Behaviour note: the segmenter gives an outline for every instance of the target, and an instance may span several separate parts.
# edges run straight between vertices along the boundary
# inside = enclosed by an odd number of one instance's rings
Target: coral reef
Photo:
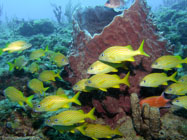
[[[165,54],[169,54],[166,48],[166,41],[158,41],[159,37],[155,33],[155,28],[151,22],[149,22],[149,16],[148,18],[149,11],[146,7],[146,5],[142,0],[137,0],[133,6],[127,10],[125,10],[123,14],[115,17],[113,21],[107,26],[103,29],[102,33],[94,36],[93,38],[86,33],[86,31],[81,30],[79,25],[79,21],[74,21],[73,43],[72,46],[69,61],[70,59],[71,72],[69,69],[69,76],[67,79],[73,84],[79,80],[89,77],[87,76],[86,71],[90,64],[97,60],[100,53],[107,48],[114,45],[118,45],[123,46],[131,44],[134,49],[137,49],[142,41],[145,40],[144,49],[151,57],[149,58],[135,57],[136,61],[131,66],[133,71],[131,73],[130,80],[129,80],[132,84],[129,89],[128,88],[129,93],[135,92],[139,93],[140,89],[138,85],[141,78],[151,71],[150,65],[154,60],[160,56]],[[144,71],[140,69],[136,69],[141,66]]]
[[[175,108],[171,108],[169,112],[164,114],[163,116],[160,116],[160,113],[159,108],[150,107],[148,106],[150,105],[146,104],[141,108],[139,104],[139,99],[136,93],[132,93],[134,94],[131,94],[131,102],[132,116],[133,124],[137,133],[143,136],[146,140],[159,139],[163,139],[174,140],[184,139],[186,135],[186,129],[187,121],[183,118],[176,115],[173,113],[177,110],[180,112],[182,111]]]
[[[40,20],[36,21],[36,20],[34,21],[24,22],[21,27],[20,26],[18,30],[20,35],[26,36],[30,36],[35,35],[40,33],[44,35],[48,35],[54,32],[55,28],[52,22],[48,20]]]
[[[58,6],[54,4],[51,4],[51,5],[54,9],[53,8],[53,12],[58,23],[58,24],[62,25],[62,7],[60,5]]]
[[[97,33],[101,33],[104,27],[105,27],[112,21],[115,16],[121,14],[121,12],[116,12],[112,9],[107,8],[102,6],[97,6],[93,8],[84,8],[82,7],[78,8],[73,16],[74,21],[79,23],[77,23],[81,30],[86,31],[92,35],[92,36]]]

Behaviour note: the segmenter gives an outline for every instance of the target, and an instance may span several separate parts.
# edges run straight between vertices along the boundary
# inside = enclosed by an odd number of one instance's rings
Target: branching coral
[[[53,12],[57,21],[60,25],[62,25],[62,21],[63,23],[62,18],[62,7],[60,5],[52,4],[51,5],[53,8]]]

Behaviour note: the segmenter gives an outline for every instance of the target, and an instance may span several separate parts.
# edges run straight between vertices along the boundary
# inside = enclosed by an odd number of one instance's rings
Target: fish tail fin
[[[45,53],[46,52],[50,49],[48,49],[48,44],[45,49]]]
[[[123,83],[129,87],[130,85],[129,81],[128,80],[129,74],[130,76],[130,72],[129,71],[123,79],[122,78],[122,83]]]
[[[182,60],[182,63],[187,63],[187,56],[186,58]]]
[[[32,100],[34,96],[35,95],[32,95],[26,98],[26,103],[32,108],[33,107]]]
[[[49,88],[50,87],[46,87],[45,89],[44,87],[44,92],[48,90]]]
[[[7,62],[7,63],[9,66],[9,71],[12,71],[14,68],[14,64],[10,62]]]
[[[123,135],[119,130],[120,126],[119,126],[115,128],[114,131],[115,134],[120,136],[124,136]]]
[[[144,55],[145,56],[150,57],[146,52],[145,53],[143,49],[144,41],[145,40],[143,40],[138,50],[137,50],[140,55]]]
[[[82,133],[84,136],[85,134],[85,130],[84,129],[86,125],[86,123],[80,126],[76,127],[76,129]]]
[[[174,82],[178,82],[177,81],[175,78],[177,74],[177,72],[176,72],[170,76],[169,79],[170,80]]]
[[[78,98],[80,94],[80,92],[79,92],[75,95],[74,96],[72,99],[72,102],[77,104],[80,105],[81,105],[80,100],[79,102]]]
[[[96,120],[96,117],[94,116],[95,108],[95,107],[91,109],[89,113],[86,114],[86,116],[89,116],[87,117],[93,120]]]
[[[59,72],[54,76],[57,77],[61,80],[62,80],[62,77],[60,76],[60,72]]]
[[[0,49],[0,55],[4,54],[3,53],[3,49],[1,47]]]

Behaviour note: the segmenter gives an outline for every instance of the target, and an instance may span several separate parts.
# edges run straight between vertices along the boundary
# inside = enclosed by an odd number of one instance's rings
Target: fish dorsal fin
[[[77,111],[84,114],[84,111],[83,110],[79,110]]]
[[[181,56],[175,56],[177,59],[182,60]]]
[[[123,46],[131,50],[133,50],[132,46],[130,45],[126,45],[128,46]]]
[[[63,94],[59,94],[57,95],[64,98],[68,98],[66,94],[65,93]]]

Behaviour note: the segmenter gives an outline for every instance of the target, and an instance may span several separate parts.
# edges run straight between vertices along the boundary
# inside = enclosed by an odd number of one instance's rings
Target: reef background
[[[97,111],[95,114],[98,118],[96,123],[107,124],[114,128],[119,125],[121,131],[125,136],[125,138],[113,138],[117,140],[144,140],[179,140],[186,139],[187,135],[187,121],[186,110],[175,106],[158,110],[145,105],[142,110],[139,105],[139,99],[152,95],[160,95],[164,88],[162,87],[155,90],[151,89],[141,89],[138,85],[141,78],[152,71],[149,66],[158,57],[165,54],[174,54],[182,56],[183,58],[187,57],[187,4],[186,0],[172,1],[165,0],[165,4],[155,12],[151,12],[149,8],[143,0],[137,0],[135,4],[129,9],[124,11],[124,13],[114,11],[103,6],[93,7],[80,7],[71,3],[67,7],[66,15],[68,18],[68,23],[63,23],[60,6],[54,6],[54,14],[57,21],[53,21],[49,19],[33,20],[26,21],[21,19],[13,18],[6,22],[0,25],[0,46],[4,46],[8,43],[17,40],[26,40],[32,44],[32,48],[24,51],[20,54],[14,53],[0,56],[0,110],[0,137],[33,137],[37,139],[50,140],[56,140],[60,139],[69,140],[77,139],[86,140],[91,139],[78,133],[73,134],[69,133],[61,134],[53,128],[44,125],[44,121],[54,113],[37,113],[28,108],[23,109],[15,103],[13,103],[4,97],[3,90],[9,86],[14,86],[23,92],[26,97],[34,93],[27,87],[27,82],[35,76],[31,75],[28,71],[27,66],[24,70],[9,72],[7,62],[11,62],[20,55],[24,55],[27,59],[31,51],[40,48],[45,49],[47,44],[50,50],[59,51],[68,56],[71,64],[61,69],[61,75],[65,80],[58,80],[51,85],[46,86],[50,86],[49,95],[53,93],[58,87],[62,87],[69,96],[73,96],[72,85],[83,78],[88,78],[86,71],[89,65],[97,59],[99,54],[110,45],[126,45],[131,44],[135,50],[138,48],[142,40],[145,39],[145,51],[152,55],[151,59],[142,57],[137,57],[135,63],[128,64],[132,73],[130,79],[131,87],[121,86],[120,90],[110,89],[108,93],[93,92],[89,93],[82,93],[80,99],[82,106],[81,108],[86,112],[94,106]],[[40,67],[40,71],[47,69],[60,70],[46,58],[44,57],[39,61]],[[182,69],[178,69],[178,77],[187,73],[187,64]],[[127,71],[120,70],[119,74],[122,78]],[[37,103],[41,98],[36,97],[32,103]],[[3,9],[1,6],[0,16]]]

